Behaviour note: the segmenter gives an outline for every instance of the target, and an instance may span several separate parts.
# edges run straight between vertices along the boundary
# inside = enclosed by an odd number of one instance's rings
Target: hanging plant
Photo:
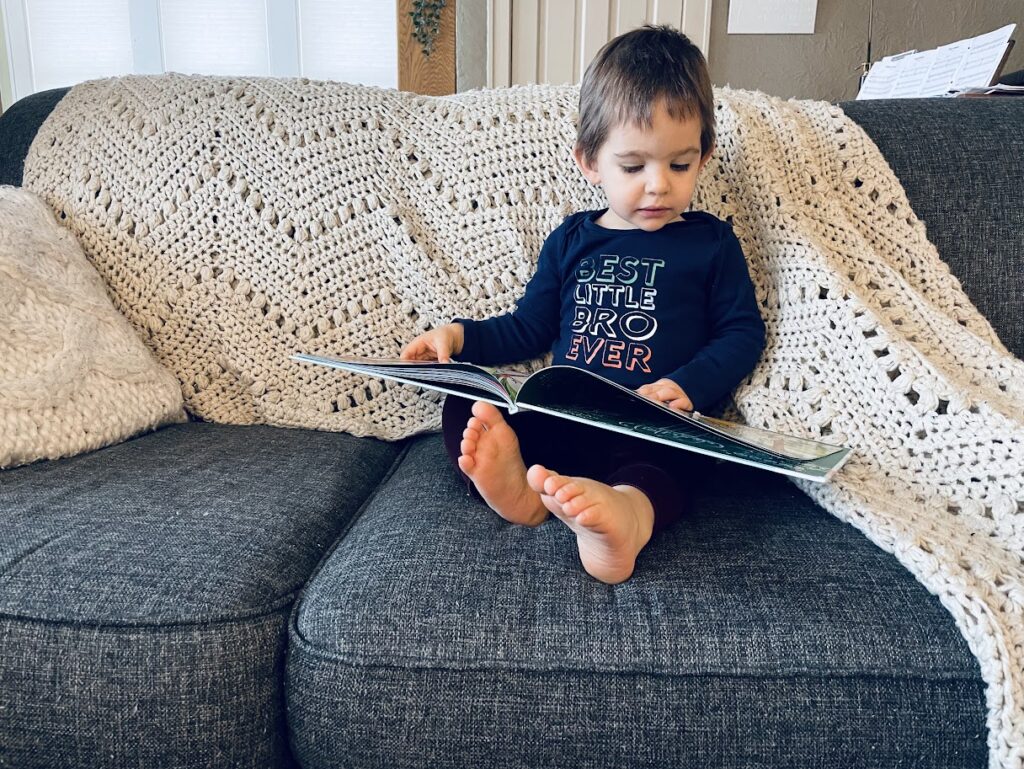
[[[435,40],[439,32],[441,13],[446,4],[446,0],[413,0],[412,5],[413,9],[409,14],[412,20],[413,32],[413,37],[420,45],[425,56],[429,56],[434,48]]]

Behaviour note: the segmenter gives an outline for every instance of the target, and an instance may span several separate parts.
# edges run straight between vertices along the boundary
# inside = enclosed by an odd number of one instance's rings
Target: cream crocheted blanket
[[[390,356],[419,331],[459,315],[484,317],[511,309],[530,274],[543,239],[568,212],[603,205],[571,164],[577,91],[573,87],[518,88],[432,99],[402,93],[303,80],[188,78],[175,75],[90,82],[74,88],[42,126],[26,162],[25,185],[46,199],[80,240],[123,312],[181,384],[191,413],[213,421],[313,427],[393,439],[438,426],[437,396],[289,361],[293,351]],[[782,102],[757,93],[719,90],[719,150],[703,175],[694,206],[732,219],[746,252],[769,333],[763,360],[735,398],[750,424],[849,444],[857,452],[831,486],[802,486],[820,504],[898,558],[950,611],[978,660],[986,685],[991,766],[1024,768],[1024,364],[1010,356],[942,263],[882,156],[858,127],[827,102]]]

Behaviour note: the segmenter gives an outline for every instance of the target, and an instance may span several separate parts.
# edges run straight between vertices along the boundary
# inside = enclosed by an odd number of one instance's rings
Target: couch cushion
[[[554,518],[535,530],[509,525],[471,498],[456,480],[437,437],[419,439],[313,578],[293,612],[287,667],[287,698],[293,749],[304,767],[431,767],[482,766],[665,767],[891,766],[976,767],[986,764],[985,689],[977,663],[946,610],[896,560],[814,504],[783,478],[725,464],[698,498],[695,513],[643,551],[633,579],[612,588],[583,573],[570,532]]]
[[[1009,350],[1024,359],[1024,235],[1024,155],[1024,100],[1001,98],[968,98],[964,99],[877,100],[841,103],[842,110],[865,129],[902,183],[914,212],[926,225],[928,237],[979,310],[984,314]]]
[[[346,435],[255,426],[241,427],[191,423],[170,427],[97,452],[0,472],[0,695],[0,766],[166,767],[273,766],[288,762],[283,713],[282,676],[286,621],[293,599],[322,555],[384,475],[400,448],[395,445]]]

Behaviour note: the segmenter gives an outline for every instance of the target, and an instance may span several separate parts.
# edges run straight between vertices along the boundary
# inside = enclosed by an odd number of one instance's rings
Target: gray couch
[[[985,690],[977,664],[949,613],[892,557],[816,506],[784,478],[722,463],[704,483],[693,515],[643,551],[635,578],[614,588],[590,579],[580,568],[570,533],[556,521],[531,530],[509,526],[471,499],[450,469],[437,434],[393,444],[341,434],[192,422],[173,426],[89,454],[0,472],[0,767],[724,767],[911,767],[975,769],[988,765]],[[844,103],[882,149],[947,262],[1015,355],[1024,355],[1024,98]],[[24,98],[0,118],[0,183],[20,184],[23,159],[37,129],[64,90]]]

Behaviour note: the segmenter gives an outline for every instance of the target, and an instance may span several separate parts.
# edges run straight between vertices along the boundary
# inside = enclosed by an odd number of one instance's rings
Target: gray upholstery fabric
[[[22,181],[24,161],[38,128],[56,105],[69,89],[61,88],[36,93],[17,101],[0,115],[0,185],[9,185],[20,186]]]
[[[192,423],[173,426],[109,448],[65,460],[39,463],[0,473],[0,727],[0,767],[269,767],[289,764],[284,725],[282,673],[286,623],[291,604],[320,558],[383,476],[399,451],[399,446],[337,433]]]
[[[724,464],[698,498],[695,514],[642,552],[636,578],[613,588],[591,580],[579,566],[572,534],[554,518],[535,530],[509,525],[468,496],[450,468],[438,436],[418,441],[318,570],[293,612],[287,665],[289,725],[295,752],[304,767],[665,767],[891,766],[978,767],[986,765],[985,697],[977,663],[946,610],[903,567],[856,531],[822,511],[782,478]]]
[[[1002,341],[1018,357],[1024,357],[1024,172],[1024,98],[984,98],[936,99],[847,102],[840,105],[872,138],[904,186],[913,209],[926,225],[928,236],[976,306],[991,323]]]

